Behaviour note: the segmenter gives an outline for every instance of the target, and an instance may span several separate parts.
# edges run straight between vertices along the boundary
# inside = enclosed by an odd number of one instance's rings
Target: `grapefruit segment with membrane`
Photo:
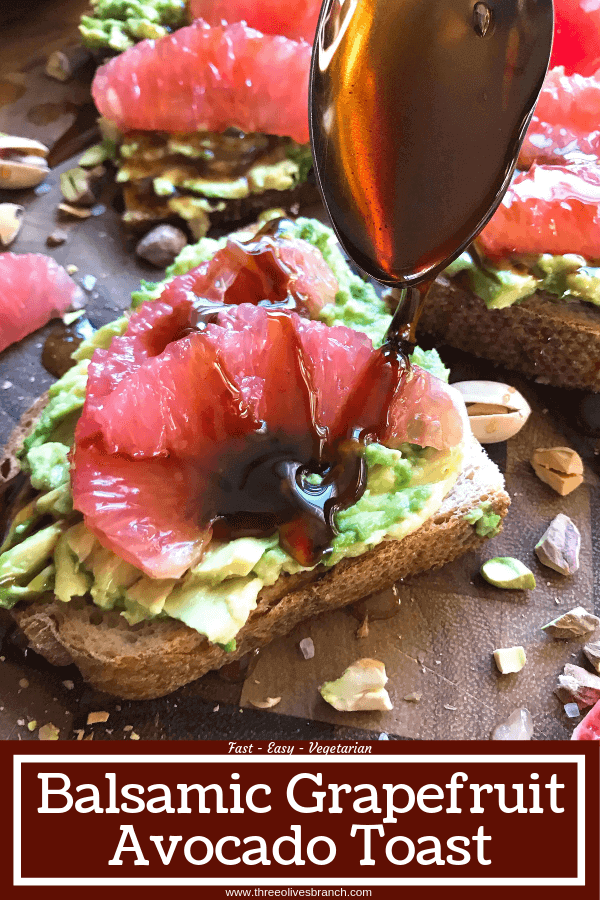
[[[223,21],[233,22],[244,21],[250,26],[266,34],[278,34],[297,40],[302,38],[311,43],[314,39],[322,0],[295,0],[292,12],[289,6],[279,0],[224,0],[190,0],[189,4],[190,12],[193,18],[202,18],[212,25],[218,25]]]
[[[493,260],[517,254],[535,256],[548,253],[554,255],[577,254],[592,262],[600,259],[600,167],[589,163],[569,166],[533,166],[529,171],[518,176],[509,188],[492,219],[476,240],[484,255]]]
[[[205,339],[198,340],[198,333],[170,344],[163,353],[144,362],[121,384],[106,397],[102,408],[97,410],[94,419],[106,449],[111,454],[122,453],[133,459],[173,455],[202,461],[202,466],[209,469],[216,465],[217,448],[231,436],[243,434],[258,427],[257,422],[249,415],[237,386],[224,376],[213,348]]]
[[[567,73],[578,72],[588,74],[595,71],[600,65],[600,0],[554,0],[554,37],[550,67],[564,66]]]
[[[313,318],[317,316],[325,305],[334,302],[339,284],[317,248],[305,241],[294,238],[271,238],[267,236],[258,237],[248,242],[242,242],[232,239],[209,260],[184,275],[177,276],[167,284],[160,298],[164,302],[177,305],[184,299],[201,298],[211,302],[230,304],[251,303],[285,303],[291,297],[295,300],[294,308],[303,315]]]
[[[519,156],[519,168],[529,168],[534,162],[560,164],[565,162],[565,157],[572,156],[575,162],[577,157],[587,156],[596,159],[600,152],[600,72],[587,77],[577,73],[568,76],[560,66],[547,73],[538,101]]]
[[[98,538],[103,545],[155,578],[178,578],[201,557],[211,537],[211,528],[201,528],[193,515],[187,512],[190,496],[203,491],[198,468],[174,458],[145,459],[142,465],[121,455],[109,455],[97,444],[78,441],[73,455],[72,478],[73,493],[77,500],[77,507],[84,515],[86,525]]]
[[[0,352],[13,343],[20,340],[44,325],[54,317],[62,315],[70,306],[81,306],[85,297],[81,289],[55,260],[42,254],[17,254],[6,252],[0,255]]]
[[[257,429],[266,423],[269,432],[290,435],[307,434],[311,428],[311,417],[306,398],[312,389],[312,384],[307,385],[302,372],[302,362],[297,353],[293,333],[292,318],[287,314],[270,315],[265,308],[244,304],[218,314],[218,325],[208,325],[206,339],[214,348],[219,363],[228,380],[238,387]]]
[[[246,26],[244,22],[211,26],[201,19],[159,40],[147,40],[133,46],[98,69],[91,89],[99,113],[123,131],[137,130],[160,131],[169,133],[203,131],[222,132],[233,126],[246,133],[263,133],[289,137],[301,144],[308,144],[308,83],[312,45],[304,41],[294,41],[278,35],[265,35]]]
[[[316,322],[308,322],[300,318],[295,318],[295,329],[301,348],[305,365],[315,389],[315,416],[320,423],[327,423],[331,440],[340,437],[347,423],[343,423],[343,409],[351,394],[354,382],[360,381],[372,357],[372,344],[367,336],[342,326],[329,326]]]
[[[600,701],[598,701],[576,727],[572,735],[572,740],[600,740]]]
[[[387,429],[379,436],[382,444],[394,448],[403,442],[445,450],[457,445],[464,438],[464,419],[458,412],[462,407],[462,403],[456,391],[424,369],[413,366],[409,377],[405,379],[401,389],[396,392],[388,413]]]

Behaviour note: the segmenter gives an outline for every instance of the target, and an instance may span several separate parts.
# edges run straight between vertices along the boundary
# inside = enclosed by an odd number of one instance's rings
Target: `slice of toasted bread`
[[[419,333],[432,335],[437,341],[497,362],[542,382],[563,387],[600,391],[600,311],[591,304],[578,301],[568,302],[553,300],[548,294],[538,293],[506,309],[489,309],[477,295],[441,275],[435,283],[427,297],[419,324]]]
[[[197,632],[173,620],[156,620],[129,626],[117,611],[104,611],[85,600],[62,603],[57,600],[31,603],[14,609],[13,615],[35,650],[57,665],[75,663],[95,688],[129,699],[144,699],[162,696],[214,669],[230,662],[288,632],[302,620],[346,605],[384,588],[398,580],[438,567],[484,541],[464,519],[465,514],[483,502],[489,502],[494,512],[505,517],[510,501],[504,489],[503,476],[474,440],[470,446],[461,476],[437,513],[417,530],[400,541],[388,540],[362,556],[344,560],[331,569],[320,567],[312,572],[280,577],[276,584],[261,591],[257,606],[238,635],[236,651],[229,653],[210,643]]]
[[[290,212],[293,208],[304,208],[312,206],[320,201],[318,190],[313,180],[308,180],[297,186],[288,190],[269,189],[258,194],[253,194],[243,198],[222,200],[217,203],[215,211],[205,214],[208,224],[204,223],[211,233],[226,232],[255,221],[262,212],[275,208]],[[181,225],[186,223],[158,198],[153,203],[147,196],[145,188],[138,193],[134,183],[124,193],[125,208],[123,221],[126,228],[131,231],[144,232],[162,222],[170,222]],[[187,222],[194,234],[193,222]]]

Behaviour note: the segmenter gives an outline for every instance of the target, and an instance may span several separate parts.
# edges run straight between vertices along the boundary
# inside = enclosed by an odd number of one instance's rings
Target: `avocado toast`
[[[150,6],[151,18],[143,5],[101,1],[96,4],[96,18],[83,18],[81,28],[85,42],[92,47],[126,51],[99,68],[92,88],[106,139],[84,157],[83,165],[94,165],[111,156],[117,167],[117,180],[123,187],[123,221],[127,227],[141,232],[160,222],[183,220],[196,241],[213,229],[229,229],[234,222],[253,221],[260,212],[274,206],[289,208],[315,202],[319,195],[309,175],[312,163],[306,124],[295,121],[307,117],[306,104],[310,44],[248,29],[244,23],[215,23],[213,28],[201,20],[188,24],[185,10],[170,0]],[[152,39],[136,44],[143,37]]]
[[[32,645],[58,665],[74,661],[95,686],[126,697],[157,697],[263,644],[309,616],[352,602],[405,576],[437,566],[476,545],[497,528],[508,506],[501,475],[479,447],[464,436],[449,450],[426,449],[414,444],[395,451],[375,442],[366,447],[367,489],[358,502],[339,512],[332,552],[315,564],[300,564],[273,534],[216,542],[177,578],[146,556],[137,567],[114,551],[115,534],[102,524],[104,537],[98,542],[98,524],[88,512],[89,531],[78,513],[71,512],[72,475],[67,454],[85,396],[88,369],[109,358],[111,338],[125,332],[127,318],[102,329],[77,350],[78,364],[52,388],[48,404],[42,403],[29,419],[41,415],[28,429],[17,429],[8,456],[18,454],[34,485],[22,499],[0,562],[3,605],[10,607]],[[343,263],[329,230],[312,221],[285,224],[283,240],[307,241],[325,259],[339,286],[331,303],[313,310],[322,322],[344,320],[369,332],[375,343],[380,342],[389,318],[383,302]],[[219,243],[204,241],[196,248],[188,248],[171,274],[171,294],[201,260],[217,258]],[[146,286],[134,301],[145,301],[137,315],[151,311],[162,288]],[[416,362],[444,374],[436,355],[417,354]],[[463,518],[468,512],[482,505],[485,512],[476,529]],[[314,295],[322,299],[322,284]],[[78,444],[82,445],[80,422]]]
[[[477,238],[471,252],[464,253],[446,271],[430,292],[421,321],[420,330],[459,348],[524,372],[540,381],[565,387],[600,391],[600,196],[598,76],[566,75],[561,66],[548,71],[518,162],[520,170],[491,221]]]

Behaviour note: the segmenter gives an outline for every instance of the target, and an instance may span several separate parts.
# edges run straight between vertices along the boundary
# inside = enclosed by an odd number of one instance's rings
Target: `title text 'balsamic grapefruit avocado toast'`
[[[475,241],[473,253],[464,253],[435,284],[424,310],[420,328],[444,342],[503,364],[554,385],[600,391],[600,10],[589,5],[584,8],[575,0],[561,0],[556,4],[555,37],[552,61],[520,154],[519,171],[492,220]]]
[[[346,266],[331,231],[315,221],[273,219],[259,230],[187,248],[162,285],[142,287],[129,314],[97,331],[74,352],[75,363],[39,406],[33,426],[15,431],[7,458],[18,457],[25,475],[0,556],[0,603],[10,609],[34,648],[58,665],[74,662],[96,687],[132,699],[159,696],[264,644],[314,614],[348,604],[403,577],[443,564],[497,531],[509,504],[501,475],[470,434],[462,399],[445,381],[447,374],[436,353],[416,350],[409,366],[381,342],[390,318],[384,301]]]

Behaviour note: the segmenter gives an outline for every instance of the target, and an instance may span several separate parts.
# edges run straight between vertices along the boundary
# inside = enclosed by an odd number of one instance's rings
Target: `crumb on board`
[[[94,712],[90,712],[88,715],[86,724],[89,725],[104,723],[108,720],[110,713],[105,711],[96,711]]]

